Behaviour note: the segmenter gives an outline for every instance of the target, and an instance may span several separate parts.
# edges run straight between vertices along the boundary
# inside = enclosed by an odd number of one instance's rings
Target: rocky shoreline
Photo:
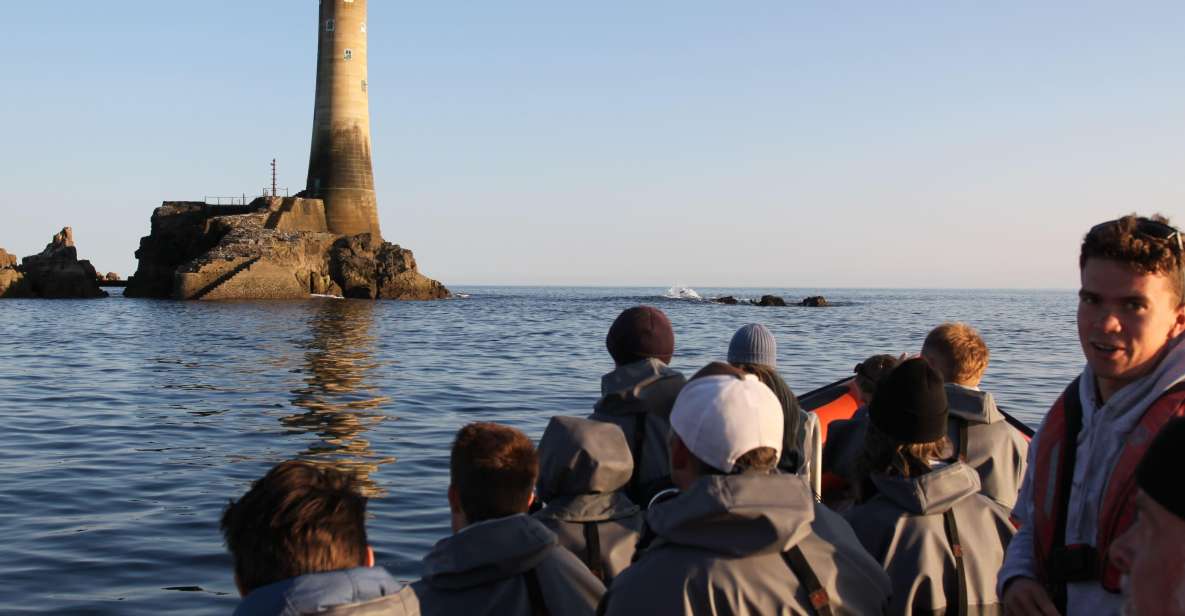
[[[99,288],[97,271],[88,260],[78,260],[71,227],[65,227],[56,235],[41,253],[25,257],[18,264],[15,256],[0,248],[0,298],[80,299],[108,297],[107,293]]]

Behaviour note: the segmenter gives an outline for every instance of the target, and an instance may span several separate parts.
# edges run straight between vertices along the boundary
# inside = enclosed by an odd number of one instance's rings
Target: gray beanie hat
[[[764,365],[772,368],[776,368],[777,357],[776,340],[770,331],[764,326],[760,324],[748,324],[739,329],[731,339],[728,352],[728,362],[735,364],[746,363]]]

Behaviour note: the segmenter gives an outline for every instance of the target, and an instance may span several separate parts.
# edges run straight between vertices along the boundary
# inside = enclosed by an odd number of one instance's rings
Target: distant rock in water
[[[96,271],[89,261],[78,259],[71,227],[64,227],[40,254],[24,257],[17,266],[15,257],[0,249],[0,298],[35,298],[58,299],[107,297],[107,293],[99,288]]]
[[[713,302],[728,305],[736,305],[740,302],[733,296],[723,296],[725,297],[716,298]]]
[[[755,305],[760,306],[772,306],[783,307],[787,305],[784,299],[778,296],[772,295],[763,295],[759,300],[751,302]]]
[[[103,278],[104,281],[113,282],[117,282],[121,280],[119,274],[115,272],[108,272]]]
[[[136,254],[139,264],[136,274],[128,281],[127,296],[184,299],[300,299],[315,294],[377,299],[429,300],[450,297],[445,286],[420,274],[411,251],[389,243],[375,244],[369,234],[341,236],[327,232],[323,201],[318,199],[262,197],[245,206],[212,206],[199,202],[167,202],[153,212],[150,235],[143,238]]]
[[[826,298],[822,296],[811,296],[803,299],[800,304],[801,306],[812,307],[826,307],[831,305]]]

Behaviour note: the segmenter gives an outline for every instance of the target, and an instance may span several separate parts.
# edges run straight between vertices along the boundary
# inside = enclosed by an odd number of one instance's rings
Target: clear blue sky
[[[1161,211],[1185,223],[1185,3],[1053,2],[812,3],[783,1],[407,2],[372,0],[369,20],[371,101],[375,170],[384,236],[414,250],[424,272],[451,284],[495,283],[736,286],[1075,287],[1077,240],[1091,223],[1131,211]],[[131,274],[136,246],[159,202],[259,191],[267,182],[270,158],[279,158],[281,186],[303,188],[311,130],[317,3],[313,0],[98,1],[8,2],[0,44],[2,143],[0,150],[0,246],[22,256],[39,251],[59,227],[73,225],[80,252],[101,270]]]

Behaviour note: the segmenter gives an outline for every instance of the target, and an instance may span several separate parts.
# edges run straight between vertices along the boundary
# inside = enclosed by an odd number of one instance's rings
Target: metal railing
[[[202,201],[209,206],[245,206],[255,199],[261,196],[266,197],[272,196],[270,188],[266,188],[257,195],[251,195],[243,194],[239,196],[204,196]],[[289,188],[276,189],[276,191],[276,196],[281,197],[289,197]]]

